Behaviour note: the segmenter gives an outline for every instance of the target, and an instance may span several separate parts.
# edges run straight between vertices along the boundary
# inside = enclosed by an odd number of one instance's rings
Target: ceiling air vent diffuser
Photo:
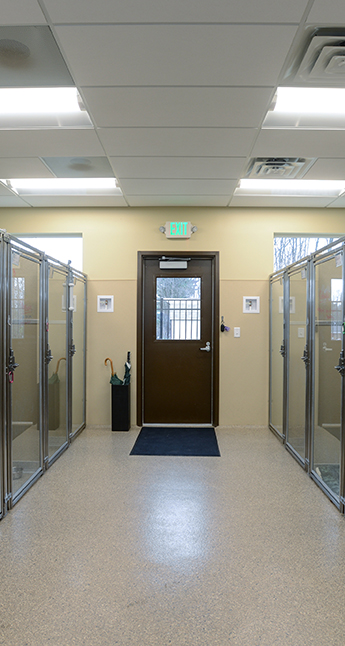
[[[313,161],[312,159],[298,158],[257,158],[251,160],[247,171],[246,178],[259,179],[267,178],[272,179],[285,179],[298,178],[304,175]]]
[[[345,87],[345,32],[344,28],[312,28],[309,32],[304,48],[299,48],[299,53],[295,56],[288,69],[283,85],[296,85],[325,87],[329,86],[336,87]]]

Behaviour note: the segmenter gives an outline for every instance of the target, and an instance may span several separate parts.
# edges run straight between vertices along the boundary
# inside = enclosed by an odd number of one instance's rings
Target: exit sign
[[[187,239],[191,237],[192,231],[192,226],[191,222],[181,221],[170,221],[165,223],[165,234],[167,238],[172,238]]]

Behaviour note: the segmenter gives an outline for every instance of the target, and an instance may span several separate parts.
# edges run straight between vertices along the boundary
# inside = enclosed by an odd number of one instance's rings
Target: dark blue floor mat
[[[182,456],[189,456],[220,457],[219,449],[216,434],[213,427],[204,428],[204,427],[195,428],[181,427],[168,428],[164,427],[143,427],[141,430],[130,454],[131,455]]]

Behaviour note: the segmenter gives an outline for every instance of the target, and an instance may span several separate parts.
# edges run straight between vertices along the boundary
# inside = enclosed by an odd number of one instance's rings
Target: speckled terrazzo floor
[[[8,646],[219,646],[345,646],[345,621],[343,607],[345,572],[345,520],[282,446],[269,430],[260,428],[220,428],[217,433],[222,458],[192,458],[128,456],[138,432],[114,433],[106,429],[87,428],[71,447],[34,486],[0,524],[1,564],[0,644]]]

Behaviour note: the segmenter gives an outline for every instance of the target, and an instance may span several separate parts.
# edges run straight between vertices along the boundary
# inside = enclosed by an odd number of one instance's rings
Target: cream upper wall
[[[0,227],[11,233],[50,233],[73,232],[82,233],[84,241],[84,270],[91,279],[137,279],[137,250],[172,251],[200,251],[215,250],[220,251],[220,275],[223,280],[265,280],[273,270],[273,233],[285,232],[316,233],[345,233],[345,209],[239,209],[209,208],[178,208],[80,209],[0,209]],[[167,240],[158,227],[170,220],[189,220],[198,227],[198,231],[188,240]]]

